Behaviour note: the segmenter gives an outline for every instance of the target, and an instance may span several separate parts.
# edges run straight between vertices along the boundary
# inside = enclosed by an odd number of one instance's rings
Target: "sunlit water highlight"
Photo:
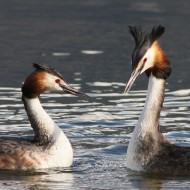
[[[134,127],[144,104],[146,91],[132,91],[128,95],[120,94],[106,90],[115,87],[121,92],[125,84],[119,83],[110,83],[97,82],[85,84],[96,89],[87,95],[93,97],[88,100],[84,100],[67,95],[51,93],[47,93],[41,96],[41,100],[45,109],[49,114],[59,125],[70,139],[74,150],[74,165],[70,168],[62,168],[32,172],[17,172],[1,171],[0,174],[1,185],[2,189],[21,189],[25,188],[36,189],[87,189],[91,188],[108,189],[145,189],[149,188],[158,189],[166,189],[171,187],[174,189],[181,187],[189,187],[190,183],[187,178],[175,178],[168,176],[150,176],[127,169],[125,161],[126,157],[127,146]],[[190,146],[190,89],[186,89],[172,92],[167,90],[160,121],[161,129],[165,136],[173,142],[180,145],[186,146]],[[0,88],[0,114],[1,136],[18,137],[22,136],[26,137],[28,136],[32,137],[33,133],[30,127],[21,99],[21,94],[20,89],[10,88]],[[81,87],[74,84],[75,87]]]

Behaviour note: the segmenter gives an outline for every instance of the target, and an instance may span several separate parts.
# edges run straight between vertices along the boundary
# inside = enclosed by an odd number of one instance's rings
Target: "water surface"
[[[147,175],[127,169],[126,164],[126,156],[127,146],[134,127],[137,121],[139,114],[143,107],[146,91],[133,91],[127,95],[116,93],[110,93],[109,89],[115,88],[120,89],[124,88],[124,83],[107,83],[97,82],[86,84],[92,87],[99,89],[99,93],[89,93],[92,97],[92,101],[83,100],[67,95],[63,96],[62,94],[47,93],[41,96],[44,107],[50,115],[59,125],[63,130],[71,141],[74,151],[74,163],[72,167],[68,168],[61,168],[46,170],[42,170],[35,172],[18,172],[0,171],[0,183],[4,189],[18,189],[22,188],[47,189],[145,189],[149,188],[158,189],[186,187],[190,185],[189,178],[184,177],[158,176]],[[163,110],[161,114],[161,128],[165,136],[174,143],[185,146],[189,146],[190,142],[190,118],[186,116],[190,115],[190,89],[185,90],[171,91],[167,91]],[[15,137],[19,136],[32,137],[33,133],[28,122],[22,103],[20,99],[21,94],[19,89],[15,88],[1,88],[0,99],[2,103],[0,111],[1,135],[6,136]],[[72,85],[80,87],[75,84]]]
[[[189,56],[190,44],[189,30],[190,6],[189,2],[184,0],[179,1],[167,0],[152,1],[124,0],[117,1],[111,0],[100,0],[40,1],[36,0],[28,1],[21,0],[15,1],[7,0],[0,2],[0,74],[0,114],[1,136],[16,137],[20,136],[29,137],[33,136],[21,99],[20,87],[25,78],[32,70],[32,62],[48,64],[57,67],[70,84],[89,94],[92,98],[88,101],[67,95],[48,93],[42,95],[41,100],[45,109],[59,125],[71,141],[74,151],[74,163],[72,167],[38,171],[20,172],[0,171],[0,181],[1,189],[184,189],[188,189],[190,185],[190,179],[186,177],[159,176],[147,175],[127,169],[126,164],[126,152],[130,137],[144,104],[147,85],[147,78],[144,74],[135,84],[131,92],[127,95],[122,94],[126,83],[131,71],[130,58],[134,46],[134,42],[128,32],[127,25],[132,24],[139,25],[149,29],[154,25],[161,24],[166,27],[166,33],[161,37],[160,42],[172,64],[172,74],[167,81],[166,95],[160,122],[162,131],[169,140],[179,145],[190,146],[190,115]]]

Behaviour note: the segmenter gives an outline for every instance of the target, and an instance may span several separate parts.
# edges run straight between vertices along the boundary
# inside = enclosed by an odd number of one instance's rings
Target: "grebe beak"
[[[133,85],[137,77],[140,75],[143,68],[143,67],[140,69],[136,69],[132,72],[127,84],[125,88],[124,93],[128,93],[131,88]]]
[[[84,93],[79,91],[68,85],[66,85],[60,84],[60,86],[63,90],[65,92],[69,94],[70,94],[81,97],[86,98],[91,98],[89,96]]]

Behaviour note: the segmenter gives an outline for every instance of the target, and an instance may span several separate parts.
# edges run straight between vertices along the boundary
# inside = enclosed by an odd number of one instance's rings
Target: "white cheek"
[[[53,77],[48,77],[50,78],[46,79],[46,83],[48,84],[47,90],[52,91],[61,91],[62,89],[59,85],[59,84],[55,82],[57,78],[58,77],[51,76]]]
[[[147,60],[141,72],[142,73],[148,69],[153,67],[154,65],[154,52],[153,48],[150,48],[146,53],[141,60],[143,63],[143,61],[146,57]]]

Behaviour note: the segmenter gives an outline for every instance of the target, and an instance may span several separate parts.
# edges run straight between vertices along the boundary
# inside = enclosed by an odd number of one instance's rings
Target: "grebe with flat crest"
[[[22,87],[22,99],[30,122],[34,132],[34,140],[20,140],[0,139],[0,169],[22,170],[35,169],[49,168],[58,167],[68,167],[72,165],[73,159],[73,151],[70,143],[68,139],[63,132],[45,111],[41,105],[39,99],[40,94],[46,91],[58,91],[67,93],[83,97],[89,97],[83,93],[76,90],[68,85],[60,73],[52,67],[41,64],[36,64],[35,62],[34,66],[36,70],[29,75],[26,79]]]
[[[129,26],[129,32],[133,37],[135,41],[135,47],[132,56],[132,72],[129,80],[127,84],[124,92],[127,93],[130,89],[134,83],[136,79],[141,73],[146,72],[149,79],[148,88],[145,104],[136,126],[134,130],[128,146],[127,155],[127,167],[133,170],[142,171],[149,173],[161,174],[178,175],[190,175],[190,147],[183,147],[175,145],[169,142],[163,135],[160,130],[159,124],[159,120],[160,114],[164,99],[165,83],[171,72],[171,68],[170,63],[165,54],[163,50],[160,46],[157,40],[164,33],[165,29],[163,26],[159,25],[159,26],[153,28],[151,32],[147,33],[140,28],[133,26]]]

